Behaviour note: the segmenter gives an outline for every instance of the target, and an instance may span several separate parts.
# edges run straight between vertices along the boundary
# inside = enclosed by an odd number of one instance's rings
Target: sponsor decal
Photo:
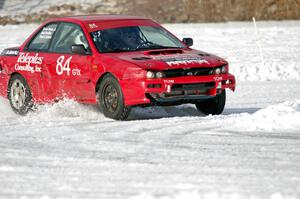
[[[171,88],[172,84],[174,84],[175,81],[173,80],[164,80],[165,88],[166,88],[166,92],[169,93],[171,92]]]
[[[179,54],[177,55],[170,55],[156,56],[152,56],[153,59],[164,61],[166,63],[170,66],[176,65],[180,65],[199,64],[207,63],[208,64],[209,62],[203,58],[196,55],[188,54]]]
[[[44,27],[39,37],[42,39],[51,39],[51,38],[53,34],[56,30],[56,26],[54,27]]]
[[[224,79],[221,77],[214,77],[214,80],[217,81],[222,81]]]
[[[80,76],[81,74],[81,70],[76,68],[75,69],[71,69],[70,67],[70,63],[72,59],[72,56],[65,60],[65,57],[63,56],[61,56],[57,59],[56,64],[57,62],[56,67],[56,73],[59,75],[63,75],[65,72],[67,75],[68,76],[72,75],[75,76]]]
[[[174,84],[175,81],[173,80],[164,80],[164,83],[167,84]]]
[[[43,59],[43,57],[39,57],[37,52],[35,55],[32,56],[28,54],[30,53],[20,53],[19,58],[18,56],[17,62],[15,65],[15,70],[18,71],[24,71],[32,73],[38,72],[39,74],[41,71],[41,66]]]
[[[7,49],[9,50],[4,50],[1,54],[1,55],[8,56],[17,56],[19,54],[19,50],[11,49]]]
[[[98,27],[96,24],[92,23],[93,24],[89,24],[89,28],[93,29]]]

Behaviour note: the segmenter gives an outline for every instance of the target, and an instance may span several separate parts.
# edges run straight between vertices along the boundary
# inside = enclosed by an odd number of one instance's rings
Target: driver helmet
[[[128,47],[135,47],[139,45],[139,37],[137,28],[133,27],[128,27],[130,28],[124,28],[126,29],[122,30],[121,34],[124,42],[128,45],[130,46]]]

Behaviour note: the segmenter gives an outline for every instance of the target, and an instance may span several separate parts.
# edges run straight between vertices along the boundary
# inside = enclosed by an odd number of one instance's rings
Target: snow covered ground
[[[231,71],[238,79],[236,93],[228,92],[227,104],[223,115],[206,117],[196,111],[193,105],[185,105],[173,107],[134,108],[130,116],[130,120],[125,122],[115,121],[105,118],[95,107],[83,105],[67,100],[51,105],[40,106],[38,111],[24,117],[16,116],[11,110],[7,101],[0,97],[0,198],[87,198],[182,199],[238,199],[242,198],[261,199],[300,199],[300,36],[300,22],[259,22],[256,36],[252,23],[190,24],[165,25],[180,37],[190,36],[194,38],[195,48],[214,53],[229,60],[231,65]],[[20,44],[37,25],[0,26],[0,50],[6,47]]]

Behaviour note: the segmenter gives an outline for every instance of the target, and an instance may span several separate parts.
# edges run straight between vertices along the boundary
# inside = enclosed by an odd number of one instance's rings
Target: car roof
[[[53,18],[49,20],[44,23],[45,24],[53,22],[70,22],[84,25],[88,31],[89,32],[91,32],[103,29],[112,28],[123,27],[128,26],[147,25],[154,26],[158,26],[158,24],[152,20],[148,18],[140,17],[137,16],[121,15],[101,14],[99,15],[87,15],[71,16],[67,17]]]
[[[66,17],[56,18],[51,19],[51,21],[58,21],[65,20],[76,21],[85,22],[102,21],[107,21],[132,20],[149,20],[149,18],[140,17],[136,16],[122,15],[101,14],[97,15],[88,15],[70,16]]]

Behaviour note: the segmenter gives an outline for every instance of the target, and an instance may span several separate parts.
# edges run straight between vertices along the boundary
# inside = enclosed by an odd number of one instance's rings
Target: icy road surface
[[[167,25],[179,36],[193,36],[196,43],[194,47],[210,52],[215,48],[218,55],[228,58],[232,63],[231,71],[238,77],[237,90],[234,94],[228,90],[228,101],[223,115],[206,117],[196,111],[193,105],[185,105],[173,107],[134,108],[130,116],[130,121],[122,122],[108,119],[98,112],[96,107],[78,104],[68,100],[51,105],[40,106],[38,111],[23,118],[12,113],[7,100],[0,97],[0,198],[17,198],[24,199],[35,198],[50,199],[54,198],[149,199],[238,199],[242,198],[261,199],[300,199],[300,97],[299,56],[292,53],[300,51],[300,22],[260,23],[259,24],[260,44],[256,44],[252,24],[243,23],[188,25]],[[1,26],[0,39],[0,48],[17,44],[34,29],[37,25]],[[267,53],[260,57],[259,45]]]

